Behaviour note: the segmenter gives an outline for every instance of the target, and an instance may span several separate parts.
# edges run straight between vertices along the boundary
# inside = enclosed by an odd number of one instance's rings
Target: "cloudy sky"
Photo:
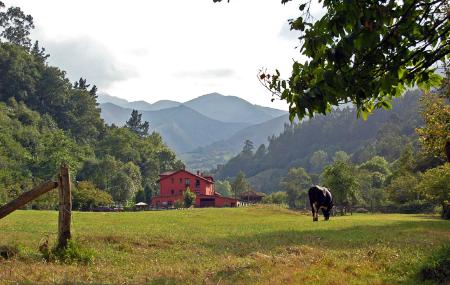
[[[131,0],[126,1],[50,0],[5,0],[7,6],[19,6],[34,17],[36,28],[33,34],[33,40],[39,40],[51,56],[49,62],[67,71],[72,80],[82,77],[97,85],[101,91],[132,101],[143,100],[150,102],[166,99],[183,102],[201,95],[213,92],[237,96],[256,104],[287,109],[286,103],[280,101],[271,103],[271,94],[257,81],[257,74],[260,68],[278,69],[288,77],[293,58],[299,59],[297,34],[288,30],[287,20],[295,16],[298,10],[298,2],[281,5],[279,0],[233,0],[229,3],[215,3],[211,0],[192,0],[151,1]]]

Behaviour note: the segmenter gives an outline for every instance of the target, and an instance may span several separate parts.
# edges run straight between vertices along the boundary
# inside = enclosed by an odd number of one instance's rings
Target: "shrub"
[[[80,181],[74,189],[73,194],[73,208],[85,211],[89,211],[96,207],[101,206],[105,206],[113,204],[112,196],[108,193],[97,188],[95,186],[92,182],[86,181]]]
[[[184,205],[182,200],[178,200],[174,202],[174,207],[178,209],[178,208],[182,208]]]
[[[391,203],[387,205],[382,207],[378,207],[378,210],[384,213],[401,213],[408,214],[431,213],[435,213],[435,209],[436,205],[430,202],[426,201],[414,201],[402,204]]]
[[[187,208],[191,207],[195,202],[196,197],[195,193],[191,192],[190,189],[191,188],[187,188],[183,195],[184,202],[184,206]]]
[[[41,245],[39,249],[42,254],[44,259],[49,262],[62,262],[67,264],[78,263],[85,264],[89,264],[93,263],[94,259],[94,253],[91,249],[83,248],[73,240],[69,240],[67,247],[62,249],[54,248],[50,250],[47,242],[43,245]]]
[[[428,280],[443,284],[448,284],[450,281],[450,244],[447,244],[430,256],[429,258],[422,267],[420,271],[420,277],[423,281]]]

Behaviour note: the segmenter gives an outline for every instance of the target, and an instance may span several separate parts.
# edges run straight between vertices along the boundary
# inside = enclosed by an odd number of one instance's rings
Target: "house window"
[[[179,184],[182,184],[182,178],[179,178]]]
[[[185,180],[185,185],[188,186],[190,185],[190,180],[191,179],[187,178]]]
[[[174,178],[172,176],[171,181],[172,185],[174,182]]]
[[[196,188],[200,187],[200,179],[196,179],[195,186]]]
[[[174,194],[174,190],[172,188],[171,192],[172,196]]]

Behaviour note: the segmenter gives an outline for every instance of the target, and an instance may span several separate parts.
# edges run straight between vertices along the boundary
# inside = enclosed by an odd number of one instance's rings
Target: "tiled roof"
[[[214,183],[214,181],[212,177],[210,176],[206,177],[199,175],[196,174],[183,169],[176,171],[171,171],[165,172],[160,174],[160,176],[162,176],[158,181],[165,179],[171,176],[176,173],[181,172],[185,172],[189,173],[189,174],[206,181],[210,183]],[[210,178],[212,179],[207,179]]]

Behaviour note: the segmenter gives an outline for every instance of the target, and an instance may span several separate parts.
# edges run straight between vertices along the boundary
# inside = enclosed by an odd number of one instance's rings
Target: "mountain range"
[[[149,121],[151,130],[159,132],[164,140],[182,159],[190,169],[209,169],[226,162],[227,159],[238,153],[241,149],[245,140],[250,139],[257,145],[267,142],[268,136],[277,135],[283,130],[284,123],[289,122],[287,112],[282,110],[252,104],[247,101],[235,96],[225,96],[218,93],[207,94],[183,103],[169,100],[161,100],[152,104],[144,101],[129,101],[103,93],[98,95],[98,100],[101,110],[101,116],[108,124],[123,125],[128,120],[133,109],[142,112],[142,120]]]

